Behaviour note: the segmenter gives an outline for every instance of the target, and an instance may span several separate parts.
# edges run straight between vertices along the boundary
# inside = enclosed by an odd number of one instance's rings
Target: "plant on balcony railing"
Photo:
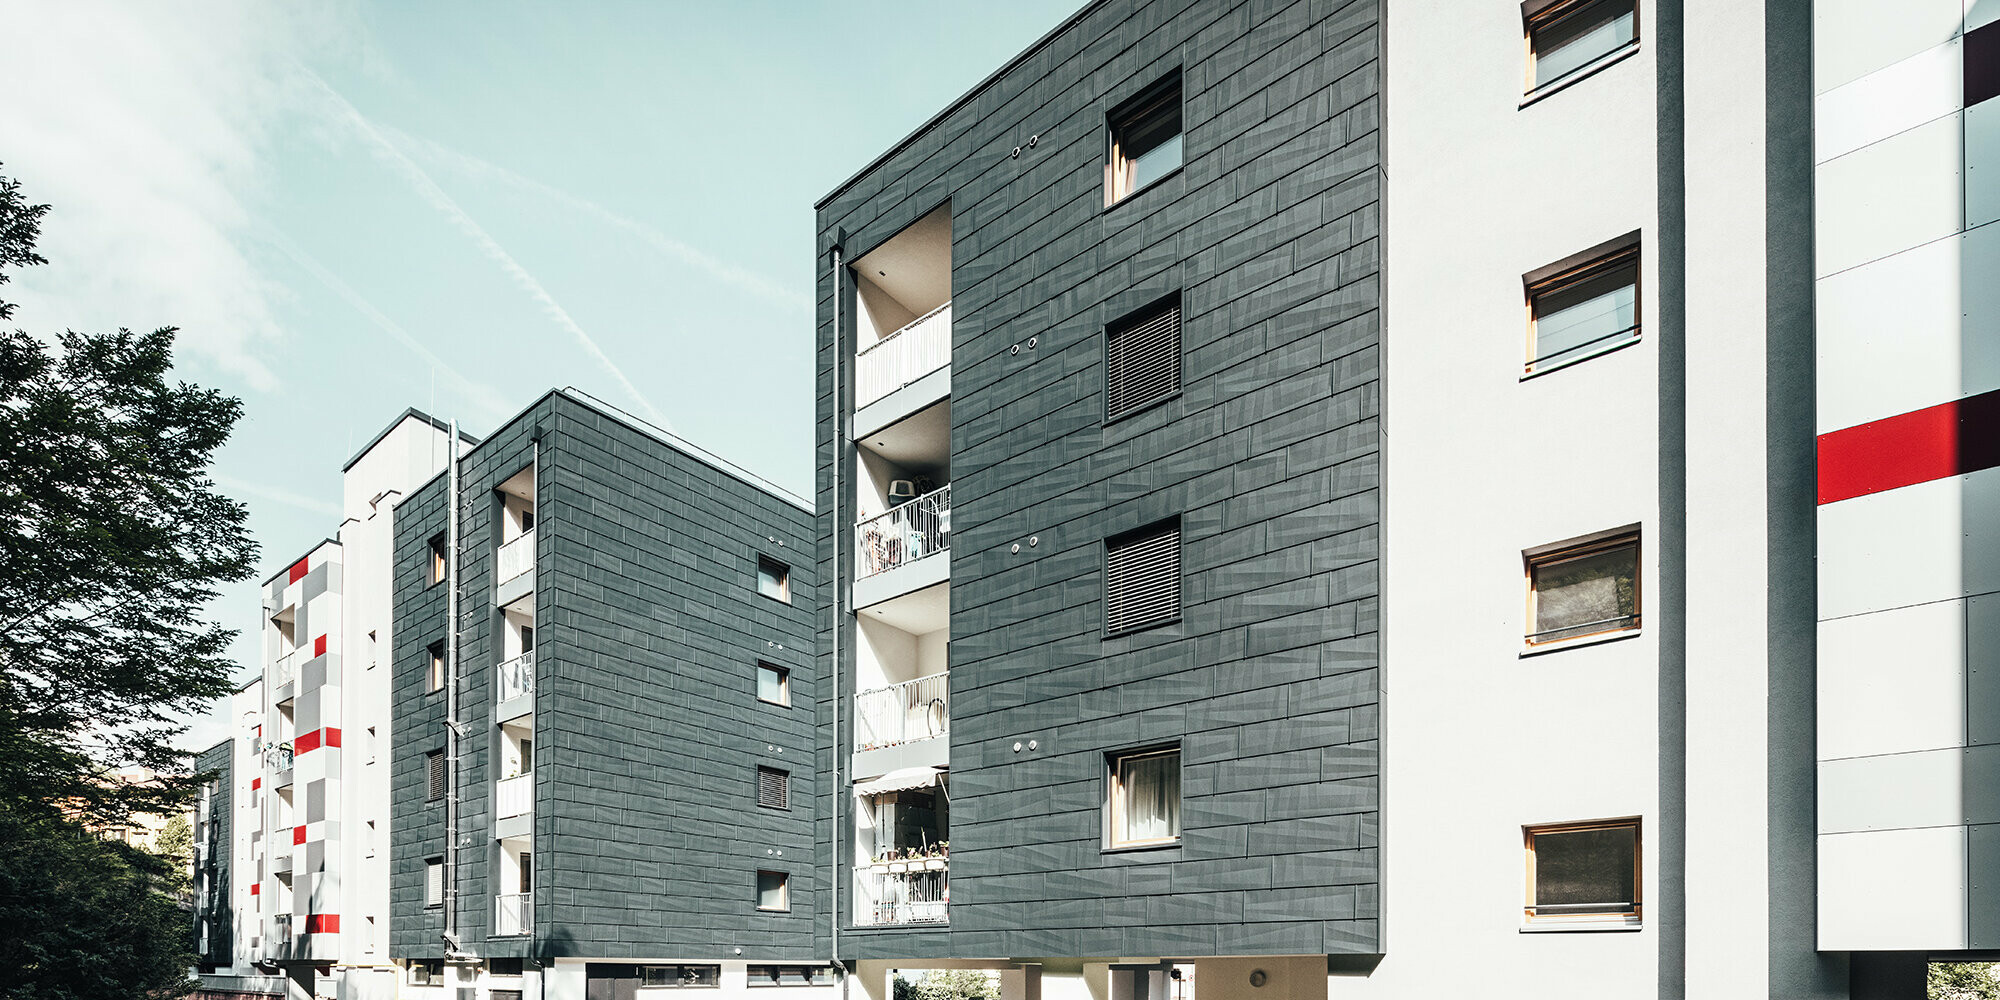
[[[950,539],[950,488],[949,484],[932,492],[894,507],[856,525],[860,552],[858,579],[873,576],[948,550]]]
[[[292,767],[294,754],[292,742],[288,741],[263,744],[260,749],[266,764],[276,770],[284,770]]]
[[[916,874],[928,871],[943,871],[948,869],[948,841],[940,841],[923,845],[900,848],[890,848],[880,855],[870,856],[867,867],[872,871],[880,874],[903,875]]]
[[[856,352],[856,406],[865,406],[946,366],[951,361],[951,303],[947,301],[930,312]]]

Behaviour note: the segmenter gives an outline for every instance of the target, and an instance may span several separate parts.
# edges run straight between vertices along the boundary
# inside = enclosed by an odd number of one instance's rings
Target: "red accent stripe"
[[[252,895],[261,895],[261,884],[253,883],[250,891]]]
[[[321,733],[318,729],[301,735],[294,741],[294,752],[295,756],[304,754],[319,747],[321,743]]]
[[[323,730],[323,745],[332,748],[337,748],[341,746],[341,729],[333,727],[328,727]]]
[[[289,569],[288,583],[296,583],[305,577],[308,572],[309,557],[300,560]]]
[[[1821,505],[2000,466],[2000,389],[1954,401],[1823,434],[1818,437],[1818,501]]]
[[[328,636],[323,634],[315,639],[314,648],[314,657],[326,654]]]
[[[309,914],[306,923],[306,933],[337,933],[339,929],[339,914]]]
[[[294,845],[304,844],[306,840],[306,828],[303,824],[294,828]]]
[[[260,788],[261,784],[261,778],[253,778],[251,789],[256,790]]]

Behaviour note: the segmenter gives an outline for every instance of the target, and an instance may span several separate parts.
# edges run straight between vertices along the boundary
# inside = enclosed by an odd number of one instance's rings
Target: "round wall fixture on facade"
[[[1022,548],[1019,543],[1013,543],[1010,550],[1012,554],[1018,554]]]
[[[1010,355],[1018,356],[1020,352],[1021,348],[1019,344],[1010,345]]]
[[[1260,969],[1256,969],[1251,972],[1249,976],[1249,982],[1252,987],[1257,988],[1263,987],[1267,981],[1267,976],[1264,970]]]
[[[1028,749],[1031,751],[1038,749],[1038,741],[1034,740],[1030,740],[1028,743]]]
[[[1016,741],[1012,747],[1013,752],[1019,753],[1023,748],[1022,742]]]
[[[1031,350],[1035,349],[1038,343],[1038,336],[1031,336],[1027,343],[1027,347]]]
[[[1038,546],[1038,536],[1030,536],[1029,543],[1030,547]]]
[[[1031,149],[1037,145],[1039,140],[1039,134],[1031,135],[1026,146]]]

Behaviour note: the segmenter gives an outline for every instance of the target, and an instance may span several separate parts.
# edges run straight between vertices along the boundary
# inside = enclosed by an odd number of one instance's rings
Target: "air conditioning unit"
[[[891,481],[888,496],[891,505],[913,499],[917,496],[915,484],[912,480],[900,479]]]

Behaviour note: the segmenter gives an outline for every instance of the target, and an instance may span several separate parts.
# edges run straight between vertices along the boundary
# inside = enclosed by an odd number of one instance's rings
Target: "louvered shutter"
[[[762,766],[758,767],[758,804],[764,807],[784,809],[788,807],[788,772]]]
[[[1180,332],[1180,306],[1176,300],[1112,327],[1107,334],[1107,418],[1112,419],[1142,409],[1177,393],[1181,385]]]
[[[1117,633],[1177,621],[1181,612],[1181,584],[1180,527],[1177,518],[1107,542],[1106,611],[1106,632]]]
[[[426,861],[426,872],[425,895],[426,905],[438,905],[443,902],[444,888],[443,864],[441,859],[431,859]]]
[[[442,750],[427,753],[428,799],[432,801],[444,798],[446,793],[446,758]]]

